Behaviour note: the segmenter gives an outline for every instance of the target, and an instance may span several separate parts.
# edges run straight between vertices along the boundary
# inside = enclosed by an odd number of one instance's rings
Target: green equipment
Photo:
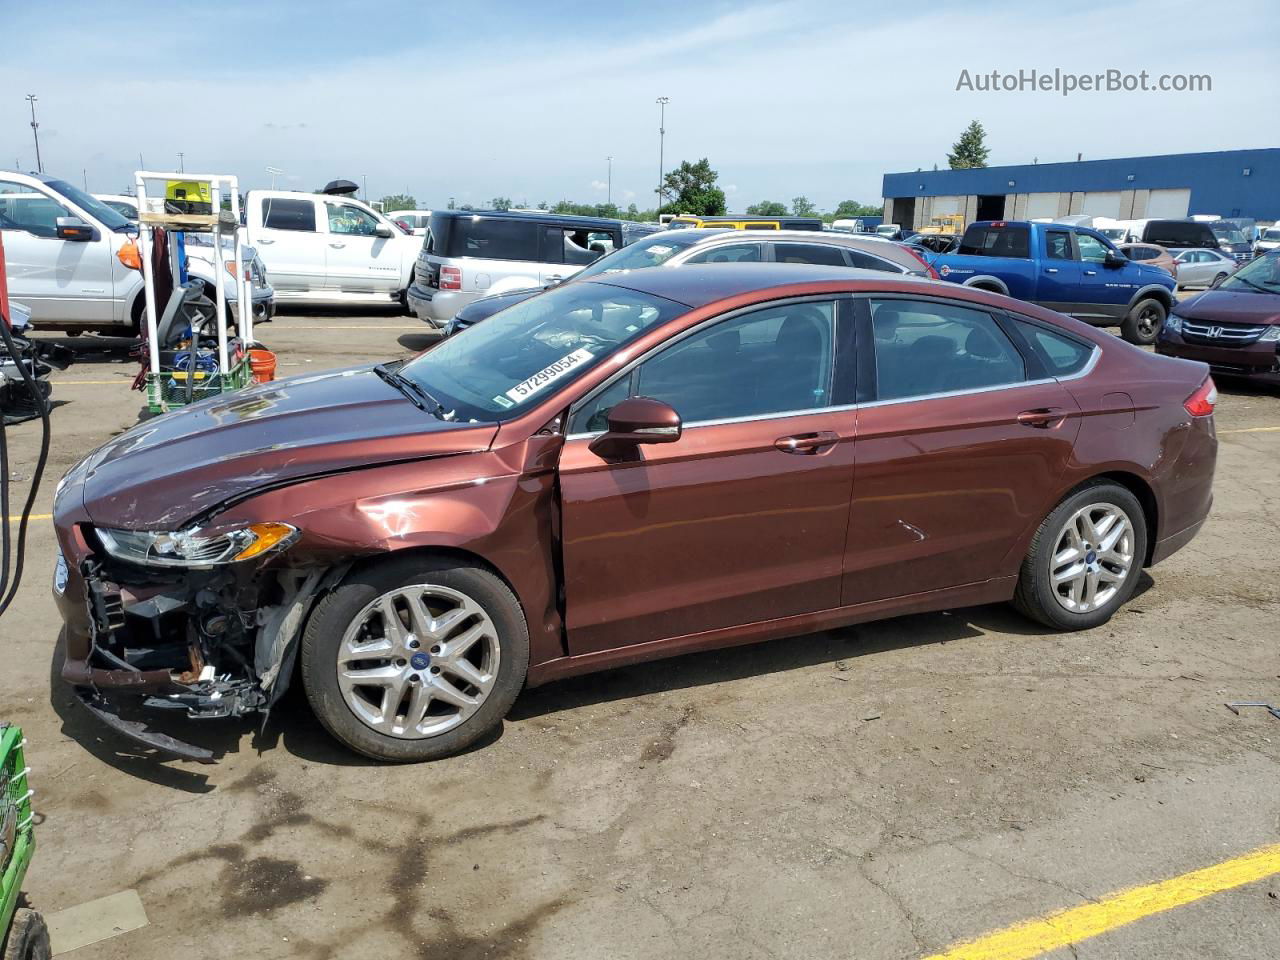
[[[25,740],[19,727],[0,722],[0,956],[5,960],[47,960],[51,955],[48,933],[43,919],[37,911],[18,906],[21,885],[34,853],[35,845],[31,799],[33,792],[28,784],[29,769],[25,762]]]

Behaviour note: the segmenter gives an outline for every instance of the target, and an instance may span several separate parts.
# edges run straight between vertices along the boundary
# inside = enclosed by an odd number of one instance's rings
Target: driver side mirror
[[[56,217],[55,226],[55,235],[59,239],[77,242],[90,242],[94,236],[93,228],[78,217]]]
[[[381,238],[391,238],[394,236],[394,232],[392,228],[386,224],[380,222],[376,227],[374,233],[375,236]]]
[[[637,455],[637,445],[671,443],[680,440],[683,424],[676,410],[662,401],[644,397],[629,397],[614,406],[607,416],[608,430],[590,443],[589,449],[603,459],[617,459]]]
[[[1112,250],[1108,250],[1103,261],[1105,266],[1109,268],[1119,268],[1130,261],[1124,255]]]

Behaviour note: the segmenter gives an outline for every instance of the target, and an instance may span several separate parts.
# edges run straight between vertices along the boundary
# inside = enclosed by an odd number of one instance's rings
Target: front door
[[[380,237],[376,232],[381,222],[370,212],[352,203],[337,201],[325,201],[327,231],[326,272],[325,288],[337,292],[361,295],[393,294],[399,289],[401,270],[401,248],[394,238]]]
[[[875,400],[858,407],[857,464],[842,595],[844,605],[879,600],[983,581],[995,576],[1015,540],[1047,511],[1046,500],[1068,462],[1080,423],[1080,409],[1066,389],[1032,358],[1028,360],[989,312],[937,301],[886,298],[868,300],[870,325],[875,349]]]
[[[12,298],[30,309],[33,322],[113,323],[116,317],[111,234],[94,227],[94,238],[86,242],[59,239],[56,235],[56,220],[60,217],[81,217],[59,200],[29,185],[0,179],[0,228],[3,234],[9,291]]]
[[[853,411],[840,405],[846,382],[835,371],[849,362],[848,352],[837,349],[836,301],[778,303],[714,322],[661,349],[574,408],[560,464],[563,557],[569,647],[573,655],[837,607],[853,467]],[[631,462],[605,461],[589,450],[590,439],[604,429],[609,408],[628,395],[648,396],[670,403],[681,415],[685,432],[676,443],[639,447],[639,458]]]
[[[1082,298],[1091,304],[1081,316],[1119,318],[1125,315],[1129,303],[1139,286],[1134,277],[1136,271],[1122,267],[1106,267],[1106,258],[1112,249],[1101,237],[1078,230],[1075,235],[1080,262]]]

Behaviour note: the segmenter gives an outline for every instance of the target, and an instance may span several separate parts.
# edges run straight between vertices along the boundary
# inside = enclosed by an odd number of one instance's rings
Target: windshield
[[[1247,291],[1280,294],[1280,254],[1272,253],[1255,259],[1243,266],[1219,285],[1218,289],[1229,289],[1239,292]]]
[[[98,199],[61,180],[45,181],[45,186],[67,198],[94,217],[105,227],[115,232],[124,232],[137,229],[128,219]]]
[[[552,386],[566,385],[650,327],[678,316],[690,309],[685,305],[659,297],[605,284],[571,283],[507,308],[484,322],[461,331],[398,370],[441,403],[446,419],[488,421],[513,417],[548,395]]]
[[[1127,234],[1127,230],[1123,228],[1102,228],[1097,231],[1109,239],[1117,242],[1124,240]]]
[[[687,232],[663,232],[645,238],[597,260],[577,273],[575,279],[582,279],[622,270],[639,269],[658,266],[682,250],[687,249],[708,236],[708,232],[691,230]]]
[[[1242,244],[1247,242],[1241,230],[1233,226],[1225,225],[1213,225],[1211,229],[1218,240],[1233,243],[1238,243]]]
[[[1267,228],[1262,235],[1262,239],[1270,241],[1280,240],[1280,228]]]

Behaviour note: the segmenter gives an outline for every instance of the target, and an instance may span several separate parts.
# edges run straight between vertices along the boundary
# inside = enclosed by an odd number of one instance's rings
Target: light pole
[[[184,152],[178,152],[179,166],[179,171],[180,173],[184,172]]]
[[[35,104],[38,98],[33,94],[28,94],[25,99],[30,103],[32,120],[30,124],[32,128],[37,162],[37,172],[42,173],[43,169],[38,138],[38,123],[36,119]]]
[[[612,156],[608,156],[607,159],[608,163],[607,186],[607,204],[611,205],[611,182],[612,178],[611,174],[612,164]]]
[[[276,187],[276,176],[285,174],[282,169],[269,165],[265,167],[265,172],[271,175],[271,188],[273,191]]]
[[[670,97],[660,96],[655,101],[660,107],[660,153],[659,178],[657,192],[658,198],[657,211],[660,217],[664,190],[663,184],[664,162],[665,107],[670,101]]]

